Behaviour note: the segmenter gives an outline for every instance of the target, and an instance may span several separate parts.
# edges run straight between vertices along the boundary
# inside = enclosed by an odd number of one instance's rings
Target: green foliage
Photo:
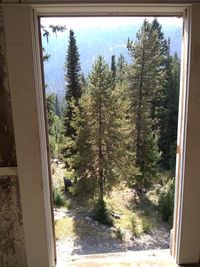
[[[65,73],[66,87],[66,93],[65,97],[66,103],[66,108],[64,114],[64,124],[65,136],[70,137],[74,136],[75,131],[72,126],[71,123],[73,115],[73,108],[71,104],[72,98],[74,102],[75,101],[76,106],[78,105],[78,101],[81,96],[81,75],[80,58],[77,45],[76,43],[76,39],[73,30],[70,30],[69,37],[69,41],[66,59],[65,63],[66,75]]]
[[[132,127],[129,116],[129,102],[127,98],[127,87],[123,84],[117,85],[113,91],[113,84],[112,73],[102,57],[100,56],[94,64],[92,72],[89,77],[85,93],[82,96],[79,103],[79,107],[74,107],[74,111],[71,124],[75,130],[76,136],[71,142],[71,147],[78,152],[71,157],[69,167],[74,170],[74,175],[77,179],[85,179],[88,185],[94,185],[93,193],[98,192],[100,198],[116,184],[121,180],[127,180],[136,173],[134,163],[135,154],[133,150]]]
[[[64,162],[66,166],[70,171],[73,170],[73,164],[74,160],[73,157],[76,158],[78,152],[76,148],[76,125],[74,125],[75,121],[75,116],[79,121],[79,119],[75,114],[79,111],[79,102],[81,95],[81,87],[83,87],[83,77],[81,73],[80,61],[78,49],[75,36],[73,30],[70,30],[69,37],[69,41],[66,59],[65,64],[66,74],[65,72],[66,88],[66,93],[65,97],[66,103],[64,113],[64,120],[63,118],[65,140],[65,144],[62,148],[62,153]]]
[[[49,138],[50,154],[51,158],[61,158],[61,157],[60,153],[63,141],[63,133],[62,135],[63,130],[63,126],[61,118],[55,113],[59,110],[60,110],[59,103],[57,96],[58,95],[53,94],[49,94],[46,98],[47,104],[48,126]]]
[[[65,201],[64,205],[68,210],[71,209],[72,209],[73,205],[71,200],[69,199],[66,201]]]
[[[171,170],[174,176],[175,168],[176,147],[177,137],[177,132],[178,110],[179,91],[180,79],[180,61],[176,54],[173,56],[168,55],[166,62],[167,81],[166,85],[164,89],[163,106],[162,112],[160,114],[160,130],[159,147],[162,152],[161,161],[160,161],[162,168],[166,170]]]
[[[101,223],[109,226],[113,226],[113,220],[106,206],[106,205],[105,201],[101,200],[99,200],[96,204],[94,210],[93,218],[97,221]]]
[[[163,187],[160,193],[159,201],[159,205],[158,206],[163,220],[166,221],[172,226],[173,222],[174,201],[174,197],[175,183],[174,179],[170,179],[167,184]]]
[[[140,233],[138,229],[138,223],[135,215],[133,214],[130,219],[131,223],[131,230],[133,235],[135,236],[139,236],[140,234]]]
[[[65,202],[65,200],[61,192],[57,189],[55,189],[53,193],[54,195],[54,204],[57,208],[58,207],[64,206]]]
[[[129,82],[131,103],[131,107],[135,124],[135,129],[133,138],[135,139],[136,165],[139,170],[139,175],[136,176],[136,182],[135,186],[141,189],[149,186],[149,184],[155,176],[158,168],[157,164],[160,158],[157,142],[157,131],[152,131],[155,127],[155,107],[154,103],[156,100],[162,87],[163,77],[163,70],[160,66],[162,61],[161,52],[161,46],[158,37],[158,33],[146,19],[144,22],[140,30],[137,34],[136,42],[128,41],[127,47],[134,63],[129,67]]]
[[[124,56],[121,54],[118,59],[116,67],[116,81],[120,84],[122,84],[122,82],[125,82],[126,78],[127,68],[128,70],[128,65],[126,61],[125,60]]]
[[[116,238],[120,240],[123,240],[124,238],[124,234],[120,228],[118,227],[115,234],[116,234]]]
[[[128,64],[121,54],[117,61],[113,55],[110,68],[101,55],[98,57],[93,66],[92,70],[87,79],[80,73],[79,55],[74,32],[70,31],[69,45],[66,60],[66,103],[64,115],[64,130],[65,136],[62,140],[62,146],[63,156],[67,169],[71,174],[75,184],[72,190],[72,194],[88,197],[97,197],[99,201],[96,206],[96,215],[99,221],[106,221],[109,217],[104,201],[104,196],[117,184],[122,182],[141,190],[150,188],[159,178],[159,168],[174,169],[178,97],[179,73],[179,58],[169,56],[169,44],[164,37],[160,23],[155,19],[150,23],[146,19],[137,34],[135,42],[129,40],[127,46],[132,63]],[[55,153],[57,146],[56,132],[58,132],[56,112],[58,115],[59,111],[54,104],[54,109],[50,114],[49,119],[51,126],[50,130],[52,136],[50,144]],[[141,232],[149,232],[154,225],[147,215],[141,221],[142,228],[138,230],[137,221],[134,216],[131,220],[132,230],[136,236]],[[162,192],[163,196],[160,201],[160,207],[170,204]]]
[[[96,180],[94,179],[86,179],[82,178],[84,179],[79,179],[76,184],[73,185],[72,191],[72,195],[76,196],[83,197],[87,200],[89,198],[95,197],[94,196],[96,192],[97,188]]]
[[[150,233],[152,229],[154,226],[151,219],[147,216],[143,216],[142,219],[142,227],[143,233],[147,233],[146,234]]]
[[[116,78],[116,66],[115,55],[112,55],[111,60],[111,70],[112,74],[113,86],[115,86]]]

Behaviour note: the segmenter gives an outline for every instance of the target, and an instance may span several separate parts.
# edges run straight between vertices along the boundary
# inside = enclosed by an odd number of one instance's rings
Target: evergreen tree
[[[176,54],[171,57],[168,50],[168,57],[166,62],[167,80],[164,92],[163,110],[161,114],[160,133],[159,147],[162,152],[162,156],[160,162],[162,167],[166,170],[170,170],[174,173],[175,165],[176,150],[177,134],[178,112],[179,91],[180,81],[180,60]]]
[[[162,27],[159,23],[156,17],[154,19],[151,24],[151,30],[152,34],[153,32],[157,34],[157,40],[155,40],[154,48],[156,52],[158,59],[156,63],[155,76],[156,81],[157,79],[157,86],[154,88],[153,95],[151,102],[152,103],[151,114],[153,122],[152,129],[152,130],[157,132],[158,138],[159,141],[160,137],[160,131],[161,115],[164,111],[163,107],[164,95],[164,89],[166,85],[166,69],[167,59],[168,55],[169,45],[167,41],[164,37],[164,33],[162,31]]]
[[[55,121],[55,108],[56,98],[55,94],[52,93],[52,94],[47,95],[46,99],[47,107],[48,122],[48,126],[49,134],[52,134],[52,131],[53,125]]]
[[[115,86],[116,74],[116,66],[115,55],[112,55],[111,60],[111,67],[112,75],[113,83]]]
[[[56,113],[56,103],[57,95],[53,94],[50,94],[46,96],[47,101],[47,105],[48,125],[49,140],[50,150],[50,156],[53,158],[60,158],[60,151],[62,144],[62,138],[63,138],[62,134],[63,130],[63,126],[62,122],[60,118]]]
[[[63,120],[65,140],[65,144],[62,149],[63,159],[67,168],[70,168],[71,163],[70,163],[72,155],[76,154],[78,152],[74,148],[73,143],[76,138],[76,131],[72,124],[73,116],[74,111],[75,113],[75,108],[79,108],[79,102],[81,95],[81,71],[80,62],[77,44],[76,43],[76,39],[73,30],[70,30],[69,37],[69,41],[65,65],[66,72],[65,76],[66,84],[66,90],[64,112],[64,116]]]
[[[57,94],[56,94],[55,98],[56,96],[55,101],[55,113],[59,118],[61,115],[60,104],[59,103],[58,96]]]
[[[73,114],[73,109],[71,104],[72,98],[75,100],[75,104],[78,105],[78,101],[81,95],[81,71],[80,62],[77,44],[76,43],[76,39],[73,30],[70,30],[69,37],[69,43],[68,48],[65,65],[66,72],[65,76],[66,84],[66,93],[65,97],[66,101],[66,110],[64,115],[64,119],[65,135],[66,136],[72,137],[74,134],[74,130],[72,126],[71,127],[71,122]]]
[[[122,84],[123,80],[124,82],[126,77],[125,76],[127,69],[128,64],[127,63],[123,55],[121,53],[120,55],[117,62],[116,69],[116,82],[120,83],[121,84]]]
[[[132,105],[132,111],[135,122],[135,132],[134,136],[136,145],[136,166],[139,170],[140,174],[136,175],[136,186],[143,190],[144,187],[148,187],[152,182],[152,179],[156,176],[157,170],[157,163],[160,157],[157,144],[157,133],[152,131],[153,127],[152,107],[152,103],[154,99],[154,95],[159,89],[162,78],[162,73],[159,68],[161,63],[160,50],[160,46],[158,40],[158,31],[152,31],[152,25],[145,19],[140,31],[137,34],[137,38],[134,44],[129,39],[127,47],[133,60],[133,63],[130,70],[130,75],[129,79],[130,83],[130,90]]]
[[[125,137],[131,134],[128,128],[127,130],[128,121],[123,118],[128,114],[121,112],[119,112],[122,102],[118,102],[121,92],[116,90],[112,91],[112,73],[109,67],[101,56],[99,56],[93,67],[91,74],[89,75],[88,86],[86,91],[81,100],[82,115],[76,113],[74,121],[75,125],[79,121],[77,129],[77,138],[75,146],[78,152],[78,156],[73,158],[73,168],[75,171],[75,175],[81,178],[92,180],[98,191],[99,200],[102,201],[106,191],[109,190],[124,175],[124,180],[127,170],[126,166],[129,164],[129,173],[134,167],[133,160],[131,163],[131,157],[126,150],[129,140]],[[123,109],[127,109],[126,105],[123,105]]]

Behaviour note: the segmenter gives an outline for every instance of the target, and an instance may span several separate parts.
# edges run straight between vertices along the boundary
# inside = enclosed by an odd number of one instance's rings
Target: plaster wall
[[[26,258],[24,238],[22,215],[18,180],[18,176],[0,176],[0,266],[10,267],[17,266],[22,267],[26,266]],[[6,52],[2,10],[0,6],[0,167],[14,167],[18,164],[16,162],[15,147],[14,136],[12,119],[11,102],[9,88],[7,65],[5,56]]]

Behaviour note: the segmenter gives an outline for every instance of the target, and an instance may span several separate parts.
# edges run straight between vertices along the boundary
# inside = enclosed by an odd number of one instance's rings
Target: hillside
[[[135,23],[134,25],[110,27],[92,28],[83,28],[75,30],[75,34],[79,50],[82,70],[83,74],[87,76],[96,58],[100,54],[105,57],[106,61],[110,64],[111,55],[115,54],[117,58],[121,54],[123,54],[129,63],[130,59],[128,55],[126,46],[128,37],[129,39],[134,40],[137,32],[141,26],[141,23]],[[47,86],[47,91],[48,93],[52,92],[57,93],[59,97],[63,97],[65,84],[64,77],[64,65],[68,42],[68,29],[65,33],[60,33],[56,36],[52,34],[48,43],[45,37],[43,40],[43,46],[46,52],[51,55],[49,61],[44,63],[45,79]],[[174,25],[172,26],[163,24],[162,28],[166,39],[170,38],[171,44],[171,54],[177,53],[180,58],[181,52],[181,29],[180,25]]]

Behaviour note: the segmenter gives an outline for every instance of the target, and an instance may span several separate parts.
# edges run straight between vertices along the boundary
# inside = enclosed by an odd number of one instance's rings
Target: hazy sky
[[[42,25],[47,26],[51,24],[58,25],[66,25],[67,29],[71,28],[75,30],[77,29],[90,28],[109,28],[123,26],[127,26],[142,23],[144,19],[144,17],[64,17],[56,17],[52,18],[42,18],[41,21]],[[181,28],[182,22],[182,18],[172,17],[159,17],[158,20],[161,24],[173,25],[180,26]],[[150,17],[146,18],[150,21],[152,21],[153,17]]]

